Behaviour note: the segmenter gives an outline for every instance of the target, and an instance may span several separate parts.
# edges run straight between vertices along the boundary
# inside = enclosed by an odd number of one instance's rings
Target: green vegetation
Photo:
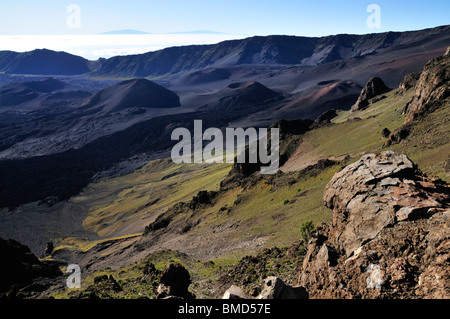
[[[142,168],[131,174],[106,180],[89,186],[80,196],[76,197],[73,201],[90,204],[90,212],[83,224],[86,229],[96,232],[102,237],[114,237],[122,234],[121,230],[127,226],[135,232],[142,232],[145,225],[140,221],[144,218],[155,218],[164,210],[180,201],[188,201],[201,190],[218,190],[220,181],[229,172],[230,164],[215,165],[199,164],[190,164],[176,165],[168,159],[164,159],[151,162]]]
[[[396,91],[392,91],[386,94],[386,98],[372,105],[367,110],[352,112],[342,112],[333,120],[333,124],[311,131],[306,134],[305,138],[310,144],[313,150],[321,156],[340,156],[348,154],[356,154],[362,152],[371,152],[380,150],[385,141],[381,134],[383,129],[387,128],[391,131],[401,126],[404,122],[405,116],[401,114],[401,108],[406,104],[410,97],[412,92],[402,96],[396,95]]]
[[[300,235],[304,243],[307,243],[315,227],[312,221],[306,221],[301,225],[300,230]]]
[[[331,220],[331,210],[323,206],[323,194],[325,187],[335,173],[364,154],[389,149],[406,154],[425,172],[450,181],[447,165],[450,154],[449,114],[446,108],[438,109],[411,126],[408,137],[397,144],[385,147],[387,139],[382,133],[385,128],[393,132],[404,124],[405,117],[400,111],[412,95],[412,90],[401,95],[395,90],[386,94],[386,98],[373,104],[366,110],[354,112],[341,111],[331,123],[312,130],[297,138],[299,145],[295,161],[315,164],[324,157],[333,160],[326,165],[316,165],[300,170],[267,176],[252,176],[249,183],[220,190],[220,184],[230,171],[231,164],[193,164],[175,165],[168,159],[152,161],[142,168],[131,174],[90,185],[81,195],[74,199],[80,203],[90,203],[90,212],[84,223],[85,227],[96,232],[106,240],[139,236],[146,226],[167,212],[171,213],[169,222],[147,235],[171,233],[173,250],[160,249],[137,263],[118,270],[95,273],[86,279],[83,289],[92,291],[95,277],[106,275],[113,275],[114,281],[104,277],[105,290],[114,290],[108,296],[127,298],[154,297],[158,272],[168,263],[177,262],[185,266],[194,280],[191,289],[200,298],[217,296],[217,284],[251,284],[248,293],[257,295],[262,276],[273,274],[294,282],[293,275],[304,253],[304,247],[298,243],[293,253],[289,247],[294,242],[307,242],[316,224]],[[209,202],[194,208],[184,205],[179,211],[170,209],[181,202],[188,203],[202,190],[219,192]],[[78,238],[66,238],[54,250],[64,248],[87,251],[102,241],[92,242]],[[164,246],[156,235],[153,244]],[[122,290],[114,291],[115,280]],[[57,297],[70,297],[70,291]],[[269,247],[284,247],[265,251]],[[191,252],[195,253],[195,259],[191,256]]]
[[[405,153],[411,160],[417,164],[421,170],[430,175],[439,177],[450,184],[450,113],[447,108],[442,107],[420,119],[411,125],[410,132],[407,138],[400,143],[392,145],[388,148],[400,153]]]

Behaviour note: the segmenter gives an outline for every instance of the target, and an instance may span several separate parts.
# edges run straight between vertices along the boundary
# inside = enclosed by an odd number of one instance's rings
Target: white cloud
[[[137,54],[162,49],[167,47],[188,45],[195,44],[212,44],[227,40],[244,38],[244,35],[220,34],[133,34],[129,35],[119,34],[96,34],[94,35],[0,35],[0,50],[8,50],[22,52],[45,48],[57,51],[64,51],[72,54],[79,55],[91,60],[95,60],[101,57],[107,58],[112,56],[119,55]]]

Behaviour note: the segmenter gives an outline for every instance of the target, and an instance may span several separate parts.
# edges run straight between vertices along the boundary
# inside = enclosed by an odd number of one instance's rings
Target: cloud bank
[[[139,54],[151,51],[156,51],[167,47],[200,44],[212,44],[227,40],[244,38],[244,35],[224,34],[93,34],[89,35],[0,35],[0,50],[9,50],[19,52],[30,51],[36,49],[48,49],[56,51],[64,51],[73,54],[78,55],[90,60],[96,60],[99,58],[108,58],[113,56],[122,55]]]

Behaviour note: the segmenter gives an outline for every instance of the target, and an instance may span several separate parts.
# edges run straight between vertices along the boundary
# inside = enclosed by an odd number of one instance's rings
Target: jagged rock
[[[334,118],[338,115],[336,110],[334,109],[330,109],[321,114],[316,120],[316,123],[320,123],[318,124],[324,123],[328,123]]]
[[[399,83],[399,88],[402,93],[403,93],[410,89],[411,88],[415,87],[419,79],[421,73],[420,72],[416,72],[414,73],[410,73],[406,74],[404,78],[400,84]]]
[[[0,295],[7,292],[9,296],[14,297],[23,288],[33,283],[38,281],[42,278],[48,278],[52,279],[62,275],[62,274],[57,265],[47,262],[40,261],[30,250],[29,248],[12,239],[6,240],[0,238],[0,254],[1,258],[0,265]]]
[[[405,122],[409,122],[419,115],[424,113],[440,105],[448,102],[450,98],[450,54],[447,53],[444,55],[431,60],[425,65],[416,84],[414,93],[411,99],[403,109],[403,111],[407,116]]]
[[[54,249],[54,246],[52,242],[48,242],[45,249],[45,255],[47,256],[51,255]]]
[[[194,210],[195,209],[200,206],[204,204],[210,204],[217,194],[217,192],[213,191],[209,191],[201,190],[203,191],[199,191],[197,195],[195,195],[189,203],[189,208]]]
[[[374,238],[380,230],[399,221],[414,218],[418,215],[425,214],[432,208],[439,208],[444,207],[440,202],[446,198],[448,199],[448,195],[438,193],[435,186],[415,176],[415,165],[404,155],[399,155],[391,151],[386,151],[379,155],[371,154],[365,155],[358,161],[348,166],[343,170],[335,175],[327,186],[324,195],[325,206],[334,209],[335,215],[334,223],[338,226],[342,225],[342,232],[337,242],[339,249],[344,251],[348,257],[364,243]]]
[[[231,287],[226,290],[222,298],[223,299],[250,299],[246,295],[241,288],[234,285],[231,286]]]
[[[180,297],[186,299],[193,299],[195,296],[188,291],[188,288],[191,282],[190,274],[180,263],[176,263],[174,264],[168,264],[164,269],[160,277],[160,283],[157,289],[158,294],[157,298],[162,299],[171,296]]]
[[[305,288],[300,286],[294,287],[287,285],[279,278],[274,276],[270,276],[265,279],[264,284],[263,290],[257,299],[308,299],[308,293]]]
[[[392,132],[390,132],[386,142],[384,143],[383,147],[387,147],[393,144],[399,143],[410,135],[410,129],[411,129],[408,124],[400,127],[396,129]]]
[[[378,155],[369,154],[337,173],[326,187],[324,194],[324,204],[333,210],[333,218],[329,224],[320,224],[310,240],[300,276],[300,284],[306,288],[312,298],[435,298],[450,297],[450,231],[450,194],[448,185],[424,177],[414,164],[406,156],[387,151]]]
[[[381,133],[382,137],[386,138],[390,138],[389,137],[391,133],[391,132],[388,128],[384,128]]]
[[[369,100],[377,96],[391,91],[391,89],[387,87],[381,78],[377,77],[373,77],[368,81],[366,85],[363,89],[356,103],[352,106],[351,111],[354,112],[358,110],[362,110],[367,108],[370,104]]]

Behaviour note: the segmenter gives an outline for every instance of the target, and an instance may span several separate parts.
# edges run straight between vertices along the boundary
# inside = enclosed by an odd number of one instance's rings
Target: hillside
[[[100,91],[84,102],[80,106],[81,108],[90,109],[101,109],[103,113],[113,112],[117,112],[133,108],[170,108],[180,106],[179,97],[173,92],[157,84],[145,79],[134,79],[120,82],[115,85],[106,88]]]
[[[169,48],[154,52],[123,57],[114,57],[102,62],[100,67],[94,74],[104,76],[131,76],[135,77],[154,76],[179,73],[183,71],[251,64],[258,65],[290,65],[313,66],[336,61],[362,57],[381,52],[395,46],[409,46],[420,45],[420,42],[439,39],[443,40],[448,32],[448,26],[428,30],[409,32],[392,32],[377,34],[361,35],[341,35],[316,38],[285,36],[254,37],[241,40],[226,41],[213,45],[191,46]]]
[[[45,49],[37,49],[32,51],[21,53],[6,51],[0,51],[0,71],[10,74],[28,74],[51,75],[74,75],[83,74],[91,71],[89,61],[81,57],[69,54],[65,52],[57,52]]]
[[[197,164],[177,166],[168,160],[155,160],[131,174],[107,179],[91,184],[79,195],[68,200],[69,205],[85,206],[83,227],[99,236],[95,240],[70,235],[70,231],[54,240],[53,258],[82,265],[86,277],[81,292],[61,291],[53,295],[58,298],[96,296],[120,298],[141,294],[153,298],[158,295],[158,279],[167,264],[178,262],[188,269],[193,281],[188,290],[200,298],[219,298],[231,284],[241,286],[249,296],[257,296],[261,291],[263,278],[274,274],[288,284],[306,286],[311,298],[330,297],[397,298],[418,296],[431,298],[448,296],[441,281],[435,283],[429,274],[434,271],[441,271],[448,261],[436,257],[447,254],[441,229],[448,224],[445,211],[448,207],[448,184],[450,177],[447,162],[450,156],[448,122],[448,101],[444,95],[424,112],[410,120],[404,106],[417,98],[417,92],[424,91],[419,76],[416,83],[405,90],[403,84],[391,91],[369,99],[368,107],[360,110],[337,111],[336,116],[322,123],[307,121],[284,121],[277,124],[281,130],[281,152],[284,164],[277,175],[264,176],[246,169],[244,165]],[[309,221],[317,228],[308,246],[298,231]],[[431,68],[444,68],[450,56],[446,55],[426,65],[421,75],[425,77]],[[416,256],[414,262],[393,249],[407,240],[401,236],[412,236],[407,251],[408,256]],[[363,196],[368,200],[390,208],[368,209],[358,196]],[[337,281],[329,281],[330,276],[314,276],[317,266],[336,276]],[[430,81],[425,91],[440,90],[440,82]],[[379,270],[383,270],[383,281],[377,281],[369,275]],[[421,231],[429,231],[425,241],[415,243]],[[396,202],[382,199],[396,191]],[[366,168],[374,175],[374,183],[363,173]],[[369,277],[373,279],[376,290],[365,284]],[[403,129],[409,130],[406,137],[395,133]],[[363,262],[375,264],[370,268],[360,266]],[[387,261],[394,255],[396,268]],[[431,266],[422,268],[421,257]],[[105,274],[112,277],[106,281],[98,279]],[[340,180],[355,180],[348,184]],[[131,285],[138,280],[139,286]],[[326,289],[317,289],[319,284]]]
[[[137,62],[139,72],[152,72],[157,60],[161,77],[154,79],[136,78],[98,83],[95,78],[84,78],[98,84],[91,92],[77,91],[79,78],[68,76],[44,80],[12,82],[0,90],[7,104],[0,112],[0,238],[15,238],[19,243],[0,240],[3,249],[15,252],[33,268],[79,264],[83,272],[82,290],[64,289],[64,275],[54,273],[40,287],[40,272],[14,287],[2,287],[0,293],[23,298],[161,298],[169,296],[207,298],[220,298],[231,285],[238,286],[247,297],[275,296],[267,292],[268,286],[281,279],[292,293],[302,291],[312,298],[448,298],[448,220],[450,171],[449,92],[449,51],[442,47],[448,36],[448,26],[425,31],[358,36],[344,35],[320,38],[259,37],[207,46],[173,48],[143,55],[118,57],[102,62],[121,73],[122,62],[132,74]],[[206,127],[260,126],[280,129],[280,170],[274,175],[260,175],[258,163],[209,164],[176,164],[169,158],[172,130],[181,126],[193,132],[194,120],[201,119]],[[180,276],[183,288],[173,286],[173,277]],[[425,42],[431,50],[416,51]],[[171,63],[183,52],[179,65]],[[297,46],[291,56],[286,56],[292,45]],[[1,266],[13,268],[5,259]],[[146,62],[132,60],[145,56]],[[231,66],[223,67],[225,57]]]

